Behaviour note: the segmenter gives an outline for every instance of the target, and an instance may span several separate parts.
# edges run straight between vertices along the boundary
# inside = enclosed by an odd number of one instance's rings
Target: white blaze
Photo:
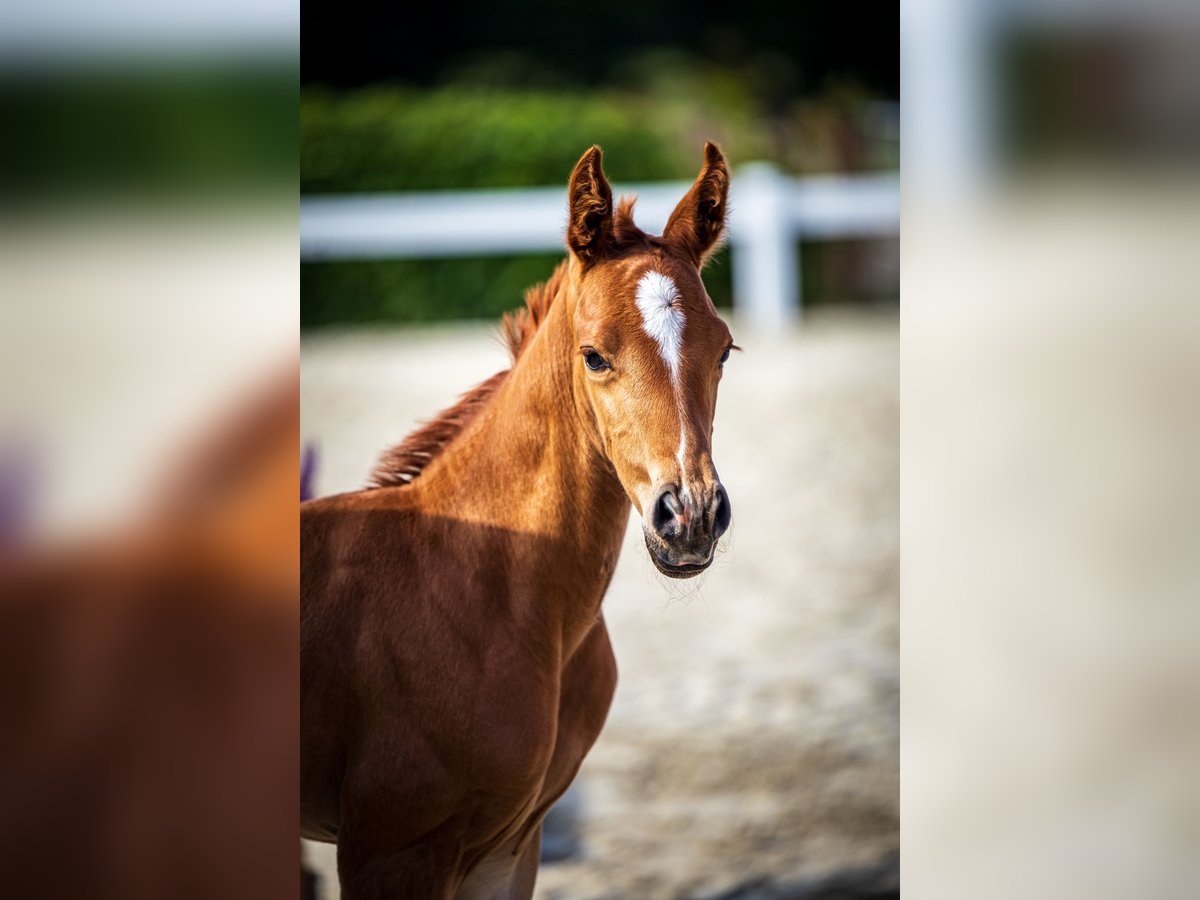
[[[657,272],[649,271],[639,280],[636,296],[637,304],[643,318],[643,328],[658,344],[660,353],[668,366],[673,383],[677,385],[683,331],[685,320],[683,311],[674,305],[680,298],[678,290],[672,279]]]
[[[681,299],[677,287],[671,278],[655,271],[647,271],[637,285],[636,301],[643,318],[643,328],[658,344],[660,354],[668,366],[680,419],[680,445],[677,454],[682,480],[687,440],[679,374],[680,359],[685,318],[683,311],[676,304]]]

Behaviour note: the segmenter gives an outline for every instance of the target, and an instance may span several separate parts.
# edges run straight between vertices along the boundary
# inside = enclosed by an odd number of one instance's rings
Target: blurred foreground
[[[604,607],[622,678],[608,723],[574,787],[580,854],[541,868],[539,898],[834,896],[839,887],[856,896],[884,896],[898,886],[898,333],[893,313],[814,313],[804,331],[775,339],[734,334],[747,349],[729,364],[718,406],[713,453],[734,505],[734,524],[720,559],[701,580],[677,583],[656,575],[634,521]],[[317,492],[323,494],[360,488],[378,453],[507,361],[490,325],[415,330],[325,333],[303,339],[301,433],[318,447]],[[320,870],[326,897],[337,896],[333,846],[307,844],[308,860]]]
[[[298,773],[297,276],[295,245],[295,97],[299,44],[298,4],[171,3],[15,0],[0,9],[0,410],[0,892],[22,898],[293,900],[301,891],[295,842]]]
[[[904,655],[903,674],[904,888],[921,900],[1193,897],[1200,882],[1200,553],[1200,297],[1194,268],[1200,217],[1199,7],[1194,3],[1051,0],[1006,4],[975,2],[904,3],[901,26],[904,79],[903,406]]]
[[[266,208],[184,210],[161,203],[138,210],[95,209],[0,216],[0,284],[5,326],[0,328],[0,810],[0,865],[5,895],[16,897],[291,899],[300,893],[294,830],[298,815],[298,394],[293,221]]]

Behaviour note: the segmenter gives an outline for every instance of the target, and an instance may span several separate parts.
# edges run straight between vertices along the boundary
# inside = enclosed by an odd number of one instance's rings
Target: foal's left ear
[[[664,237],[685,249],[693,258],[698,266],[702,266],[717,245],[724,231],[729,181],[729,173],[725,158],[716,144],[707,141],[704,148],[705,161],[700,173],[690,190],[679,203],[671,215],[664,232]]]
[[[587,266],[597,261],[613,244],[613,203],[611,187],[603,171],[601,148],[594,144],[579,160],[571,176],[568,189],[569,217],[566,234],[567,246]]]

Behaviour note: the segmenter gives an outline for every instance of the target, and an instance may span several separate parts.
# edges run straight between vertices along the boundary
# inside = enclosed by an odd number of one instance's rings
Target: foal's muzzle
[[[728,529],[731,519],[731,506],[723,486],[717,483],[714,488],[702,492],[698,496],[675,485],[666,485],[659,490],[648,512],[644,529],[647,548],[653,562],[660,572],[674,578],[689,578],[704,570],[711,564],[718,539]]]

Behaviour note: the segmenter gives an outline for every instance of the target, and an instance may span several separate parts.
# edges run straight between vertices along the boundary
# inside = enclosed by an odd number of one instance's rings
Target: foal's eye
[[[590,371],[601,371],[610,367],[601,355],[594,350],[587,350],[584,354],[584,358],[585,364]]]
[[[719,365],[724,365],[730,357],[731,348],[727,347],[722,354],[719,361]]]

